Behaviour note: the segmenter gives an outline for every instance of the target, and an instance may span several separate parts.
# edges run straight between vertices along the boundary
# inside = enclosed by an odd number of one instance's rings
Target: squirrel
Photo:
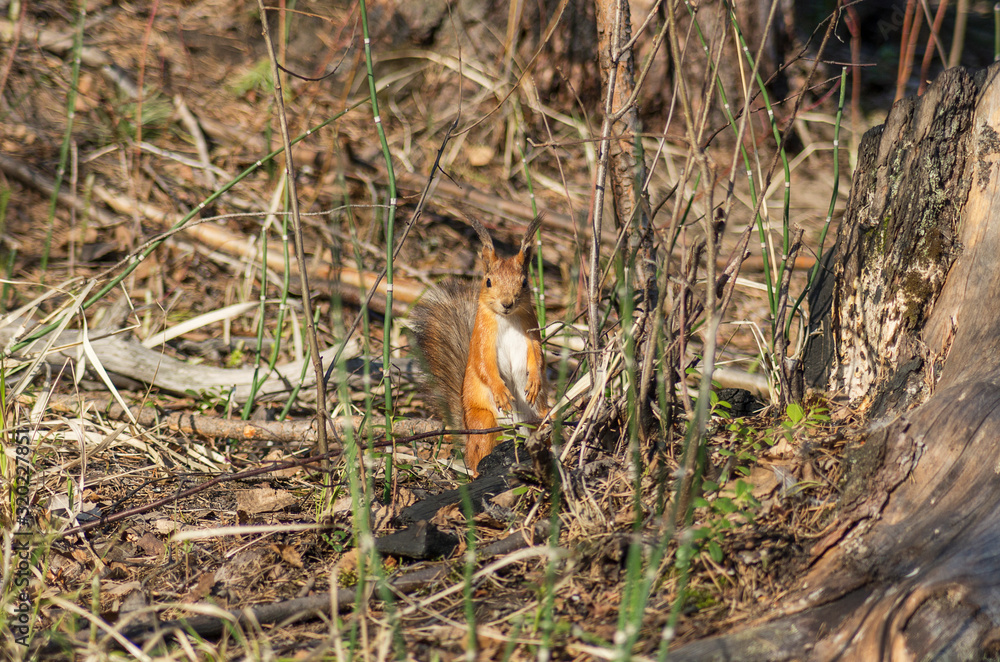
[[[447,427],[459,426],[468,429],[487,429],[502,424],[538,421],[548,413],[548,386],[539,326],[528,278],[532,240],[543,219],[537,215],[526,230],[518,252],[512,257],[501,258],[496,253],[491,236],[483,224],[472,217],[467,218],[481,240],[485,273],[479,286],[450,279],[428,291],[411,314],[411,323],[419,350],[431,375],[431,395]],[[465,448],[465,463],[473,474],[478,477],[477,464],[497,446],[498,432],[468,435]]]

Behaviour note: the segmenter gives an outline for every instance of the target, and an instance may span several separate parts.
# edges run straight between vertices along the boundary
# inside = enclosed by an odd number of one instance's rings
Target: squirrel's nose
[[[515,301],[511,300],[509,301],[505,301],[501,302],[502,307],[505,314],[510,313],[514,306]]]

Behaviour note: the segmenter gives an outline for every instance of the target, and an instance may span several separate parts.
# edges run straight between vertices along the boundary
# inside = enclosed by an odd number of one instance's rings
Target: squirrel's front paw
[[[536,373],[529,372],[525,389],[525,395],[528,403],[534,406],[541,390],[541,377]]]
[[[494,393],[494,397],[495,403],[499,410],[504,411],[508,411],[512,409],[513,403],[513,398],[508,388],[505,385],[502,389],[498,390]]]

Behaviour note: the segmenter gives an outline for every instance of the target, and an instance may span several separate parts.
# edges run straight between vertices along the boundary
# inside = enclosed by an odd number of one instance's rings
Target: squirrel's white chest
[[[516,422],[533,419],[535,415],[534,408],[526,401],[525,394],[527,382],[527,373],[528,337],[525,329],[517,318],[497,315],[497,366],[501,377],[511,393],[515,402],[513,414]]]

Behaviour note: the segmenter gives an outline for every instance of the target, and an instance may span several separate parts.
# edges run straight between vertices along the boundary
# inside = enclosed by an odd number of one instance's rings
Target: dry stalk
[[[274,87],[274,93],[284,150],[285,172],[292,214],[296,261],[301,266],[299,273],[307,341],[312,359],[313,369],[316,376],[317,410],[317,446],[320,454],[326,457],[328,452],[327,431],[327,417],[325,385],[321,355],[312,308],[304,247],[304,239],[299,209],[294,165],[283,97],[279,66],[269,31],[266,8],[262,0],[258,0],[258,6],[261,16],[262,33],[269,56]],[[324,459],[322,465],[324,476],[324,486],[330,487],[330,467],[328,459]]]
[[[788,352],[788,340],[785,330],[785,321],[788,307],[789,289],[792,269],[785,269],[779,288],[778,310],[776,320],[776,330],[774,342],[776,368],[781,389],[781,398],[784,405],[801,401],[804,395],[803,374],[799,360],[791,357]],[[793,234],[788,256],[792,261],[800,249],[803,229],[796,229]]]

